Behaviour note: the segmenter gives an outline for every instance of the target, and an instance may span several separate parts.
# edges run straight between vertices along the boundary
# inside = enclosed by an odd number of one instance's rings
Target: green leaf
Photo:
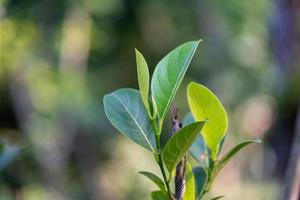
[[[185,126],[194,122],[195,122],[194,118],[191,112],[187,113],[184,117],[182,121],[182,125]]]
[[[165,185],[164,183],[159,177],[152,173],[150,172],[143,171],[139,172],[139,173],[147,177],[155,183],[161,190],[166,192]]]
[[[226,138],[226,134],[222,139],[219,146],[218,156],[220,154],[223,147],[225,143]]]
[[[204,138],[206,144],[211,151],[212,159],[216,160],[219,149],[220,143],[225,135],[228,127],[228,120],[227,115],[221,103],[218,98],[214,94],[214,93],[204,86],[193,82],[188,85],[188,101],[190,109],[196,121],[200,121],[207,120],[206,124],[202,130],[202,134]]]
[[[218,196],[211,199],[212,200],[217,200],[222,198],[226,196]]]
[[[199,198],[202,194],[205,188],[207,181],[207,174],[204,168],[200,167],[197,167],[193,168],[193,171],[196,183],[196,198]]]
[[[151,95],[152,109],[152,119],[156,119],[157,113],[158,113],[157,109],[157,105],[153,96]]]
[[[245,141],[239,144],[230,150],[221,160],[217,162],[216,166],[214,168],[213,173],[214,178],[220,171],[233,157],[235,155],[242,149],[248,145],[250,144],[257,143],[261,143],[261,140],[247,140],[249,141]]]
[[[136,58],[137,70],[138,78],[138,82],[141,95],[143,102],[150,117],[150,112],[148,99],[149,91],[149,82],[150,78],[149,77],[149,73],[148,66],[142,54],[136,49],[135,48]]]
[[[115,128],[116,128],[122,133],[133,141],[149,150],[154,151],[155,147],[155,139],[153,129],[146,111],[141,98],[140,94],[137,90],[131,89],[119,89],[109,94],[104,96],[104,108],[106,115]]]
[[[181,129],[170,138],[164,148],[162,152],[162,155],[166,166],[170,173],[171,172],[172,172],[174,168],[180,161],[193,143],[203,126],[205,122],[201,121],[203,122],[195,122]]]
[[[170,200],[170,199],[167,193],[166,193],[162,191],[153,191],[151,194],[151,196],[152,200]]]
[[[190,149],[190,152],[195,159],[199,162],[201,166],[206,167],[208,167],[209,163],[209,157],[207,148],[204,140],[202,135],[200,134],[199,134],[196,139],[194,143],[192,145]],[[191,113],[188,113],[184,118],[182,122],[183,124],[183,126],[185,126],[195,121]]]
[[[185,187],[186,189],[183,196],[183,200],[195,200],[195,181],[192,169],[189,163],[187,161],[186,166],[185,183],[186,184]]]
[[[163,120],[178,89],[181,83],[190,63],[198,45],[199,41],[191,41],[193,42],[188,42],[181,45],[172,51],[168,54],[159,62],[154,71],[151,83],[151,90],[157,105],[158,111],[159,116],[161,120]]]
[[[200,165],[204,167],[208,167],[209,165],[209,153],[206,146],[202,135],[198,134],[198,135],[195,141],[192,145],[190,149],[190,152],[193,157],[200,163]]]

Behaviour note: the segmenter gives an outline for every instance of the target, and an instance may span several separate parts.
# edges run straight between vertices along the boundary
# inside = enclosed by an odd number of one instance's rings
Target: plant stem
[[[176,167],[175,184],[175,199],[178,200],[182,200],[183,195],[185,191],[185,182],[186,164],[186,154],[181,161],[180,161]],[[173,128],[172,127],[172,132],[173,136],[177,132],[182,128],[182,124],[180,120],[179,119],[179,115],[178,110],[175,104],[173,102],[171,109],[171,116]]]
[[[159,163],[160,168],[162,173],[165,184],[167,188],[167,191],[169,195],[170,199],[172,199],[172,195],[170,190],[169,183],[167,179],[167,178],[163,164],[161,153],[158,153]]]
[[[169,196],[171,200],[173,199],[169,184],[164,167],[164,166],[161,153],[160,138],[160,136],[161,128],[158,129],[157,126],[156,119],[152,119],[154,120],[151,120],[152,125],[154,129],[155,134],[155,138],[157,150],[157,155],[158,159],[156,160],[159,166],[165,183],[167,190]]]
[[[204,190],[201,195],[199,199],[201,199],[204,195],[210,191],[212,184],[214,180],[213,174],[211,174],[215,172],[213,172],[214,170],[215,164],[213,160],[210,160],[210,163],[208,168],[207,169],[207,176],[208,176],[206,185]]]

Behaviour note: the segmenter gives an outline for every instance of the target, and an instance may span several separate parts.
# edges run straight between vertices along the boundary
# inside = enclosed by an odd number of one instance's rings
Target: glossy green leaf
[[[197,167],[193,168],[193,171],[196,183],[196,198],[199,198],[202,194],[205,188],[207,181],[207,174],[204,168],[200,167]]]
[[[167,143],[163,150],[162,155],[166,166],[170,173],[171,172],[172,172],[174,168],[180,161],[193,143],[203,126],[205,122],[195,122],[181,129],[170,138]]]
[[[192,145],[190,149],[190,152],[195,159],[199,162],[201,166],[206,167],[208,167],[209,163],[209,158],[207,148],[205,142],[200,132],[195,141]],[[191,113],[188,113],[184,118],[182,122],[183,126],[185,126],[195,121]]]
[[[149,82],[150,78],[149,77],[149,73],[148,66],[142,54],[136,49],[135,48],[136,58],[137,70],[138,78],[138,82],[141,95],[142,99],[147,111],[149,114],[150,116],[149,104],[148,100],[149,90]]]
[[[202,130],[202,134],[206,144],[211,151],[212,159],[216,160],[219,149],[220,143],[225,135],[228,127],[228,120],[227,115],[221,103],[214,93],[204,86],[193,82],[188,85],[188,101],[190,109],[196,121],[200,121],[207,120],[206,124]]]
[[[198,45],[199,41],[191,41],[193,42],[188,42],[181,45],[172,51],[168,54],[159,62],[154,71],[151,83],[151,90],[157,105],[158,113],[161,120],[163,120],[178,89],[181,83],[190,63]]]
[[[233,157],[235,155],[242,149],[248,145],[250,144],[257,143],[261,143],[261,140],[250,140],[243,142],[239,144],[233,148],[219,161],[217,163],[213,171],[213,176],[215,177],[220,171]]]
[[[109,120],[113,125],[117,129],[126,136],[138,144],[154,152],[155,146],[155,139],[153,129],[151,124],[146,110],[143,104],[140,94],[137,90],[131,89],[119,89],[109,94],[104,96],[104,105],[105,113]]]
[[[139,172],[139,173],[147,177],[155,183],[160,189],[160,190],[165,191],[166,191],[164,182],[157,176],[154,174],[150,172],[143,171]]]
[[[218,196],[211,199],[212,200],[217,200],[222,198],[226,196]]]
[[[195,181],[192,169],[189,163],[187,161],[186,166],[185,183],[185,191],[183,196],[183,200],[195,200]]]
[[[170,199],[167,193],[166,193],[162,191],[153,191],[151,194],[151,196],[152,200],[170,200]]]

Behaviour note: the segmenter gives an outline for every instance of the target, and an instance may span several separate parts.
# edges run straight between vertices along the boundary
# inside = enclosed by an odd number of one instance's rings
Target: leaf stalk
[[[173,199],[169,184],[169,183],[165,170],[161,153],[162,149],[161,151],[160,140],[161,128],[158,128],[157,125],[156,119],[151,119],[151,122],[154,130],[155,136],[156,145],[157,149],[157,154],[153,154],[155,155],[155,158],[160,168],[164,181],[165,184],[167,189],[168,194],[171,200],[172,199]],[[161,127],[161,125],[158,126]]]

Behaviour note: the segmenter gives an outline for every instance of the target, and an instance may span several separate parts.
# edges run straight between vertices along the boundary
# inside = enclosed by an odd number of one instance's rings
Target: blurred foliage
[[[265,137],[265,147],[249,149],[244,156],[225,169],[224,178],[218,180],[222,187],[228,199],[259,199],[275,199],[289,153],[300,90],[299,49],[299,39],[293,41],[288,24],[299,32],[299,27],[280,14],[280,2],[295,2],[281,0],[273,1],[261,0],[245,1],[229,0],[225,1],[209,0],[150,0],[141,1],[133,0],[60,0],[0,0],[0,7],[0,136],[2,141],[12,146],[19,146],[22,150],[0,173],[0,199],[136,199],[147,199],[147,195],[152,188],[148,181],[136,174],[139,169],[153,169],[151,156],[119,136],[105,118],[102,106],[102,98],[104,94],[122,86],[137,88],[134,48],[139,49],[145,56],[151,72],[159,59],[176,46],[186,41],[203,39],[187,74],[187,78],[179,90],[176,101],[182,117],[187,112],[185,89],[188,82],[193,79],[210,87],[223,101],[232,121],[225,146],[225,151],[237,141],[254,136]],[[293,52],[284,49],[286,40],[280,43],[282,38],[290,38]],[[291,61],[282,68],[281,55]],[[164,130],[164,137],[168,137],[171,128],[167,125]],[[289,9],[299,10],[299,4],[293,3]],[[251,184],[253,179],[259,180],[260,184]],[[294,15],[294,21],[299,21],[299,15]]]

